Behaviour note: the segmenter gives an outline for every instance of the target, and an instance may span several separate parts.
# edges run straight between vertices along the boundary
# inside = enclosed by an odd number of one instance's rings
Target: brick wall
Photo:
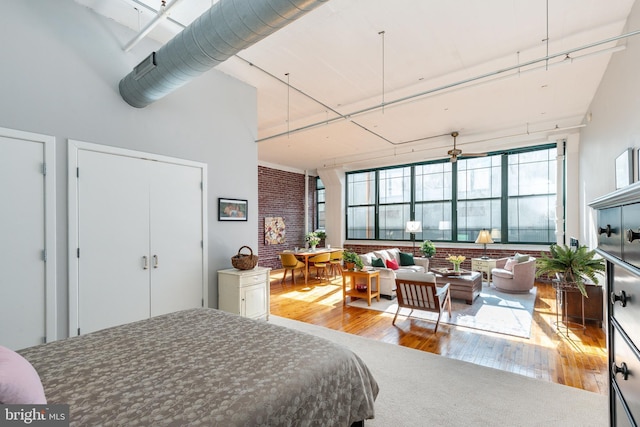
[[[259,265],[275,269],[281,267],[278,253],[284,250],[292,250],[295,246],[304,247],[304,236],[306,232],[304,228],[304,208],[305,174],[290,172],[259,166],[258,171],[258,243]],[[285,232],[286,240],[285,244],[265,245],[264,236],[264,217],[283,217],[285,224]],[[316,181],[314,176],[309,176],[309,226],[311,230],[316,230],[315,199]]]

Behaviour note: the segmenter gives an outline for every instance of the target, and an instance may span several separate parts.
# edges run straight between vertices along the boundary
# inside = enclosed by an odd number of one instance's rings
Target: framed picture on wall
[[[218,221],[247,221],[247,212],[248,204],[247,200],[238,199],[222,198],[218,198]]]
[[[616,158],[615,165],[615,177],[616,189],[622,188],[629,185],[633,182],[633,148],[628,148]]]

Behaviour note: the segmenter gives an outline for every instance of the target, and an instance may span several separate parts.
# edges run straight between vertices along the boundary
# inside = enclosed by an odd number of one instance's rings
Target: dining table
[[[309,283],[308,282],[309,270],[309,259],[314,256],[324,253],[328,253],[336,251],[343,251],[343,248],[318,248],[314,249],[302,249],[287,252],[292,253],[299,259],[304,262],[305,266],[304,271],[305,280],[305,284]]]

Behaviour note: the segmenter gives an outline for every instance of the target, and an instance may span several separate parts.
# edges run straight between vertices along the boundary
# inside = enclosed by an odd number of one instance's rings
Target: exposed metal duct
[[[119,86],[120,94],[127,103],[135,107],[142,108],[161,98],[241,51],[266,37],[329,0],[220,0],[161,48],[147,57],[130,73],[121,80]]]

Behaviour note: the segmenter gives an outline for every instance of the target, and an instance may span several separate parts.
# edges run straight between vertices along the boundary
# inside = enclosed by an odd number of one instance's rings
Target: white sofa
[[[395,298],[396,280],[396,272],[419,272],[424,273],[428,272],[429,266],[429,259],[422,257],[414,257],[415,265],[410,265],[404,266],[400,265],[400,250],[397,248],[374,251],[359,255],[363,263],[365,268],[372,268],[378,270],[380,275],[380,292],[381,296],[391,299]],[[385,264],[387,260],[394,260],[398,263],[399,269],[395,270],[385,267],[372,267],[372,261],[377,258],[382,259]]]

